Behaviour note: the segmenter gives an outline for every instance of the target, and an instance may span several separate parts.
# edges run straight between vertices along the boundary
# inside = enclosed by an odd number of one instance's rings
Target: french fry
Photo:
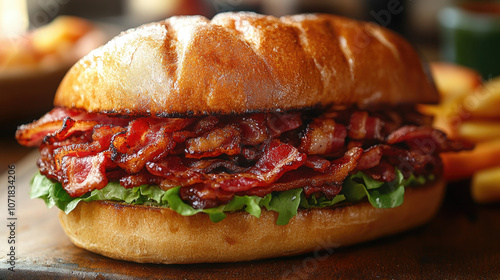
[[[469,112],[471,118],[500,118],[500,77],[486,82],[481,88],[477,90],[472,94],[468,95],[463,101],[464,108]]]
[[[500,165],[500,139],[488,142],[478,143],[474,150],[455,153],[443,153],[442,156],[444,168],[444,177],[448,180],[457,180],[471,177],[475,173],[481,170],[495,167]]]
[[[433,127],[443,131],[449,136],[456,136],[456,130],[452,129],[452,128],[445,112],[450,111],[449,106],[441,105],[442,106],[432,105],[424,105],[418,104],[417,109],[418,111],[425,115],[433,116]]]
[[[442,103],[447,103],[459,96],[472,92],[481,85],[482,81],[481,77],[478,73],[471,69],[464,67],[448,63],[436,62],[430,64],[430,69],[438,90],[440,92],[442,99]]]
[[[444,169],[444,176],[446,180],[458,180],[472,177],[471,192],[472,198],[478,203],[488,203],[500,201],[500,77],[482,85],[480,76],[474,71],[463,67],[440,63],[432,63],[431,70],[442,99],[440,105],[430,106],[422,106],[421,111],[435,116],[434,126],[444,130],[450,137],[476,143],[475,149],[470,151],[464,151],[457,153],[446,153],[442,154]]]
[[[475,143],[485,142],[497,139],[500,139],[500,121],[471,120],[462,122],[458,129],[457,134],[459,138]]]
[[[450,126],[450,119],[454,118],[460,113],[463,108],[462,101],[481,86],[481,76],[474,70],[464,67],[448,63],[435,62],[430,64],[430,69],[437,88],[441,98],[441,102],[437,105],[419,105],[418,110],[423,113],[429,115],[433,115],[435,120],[434,125],[437,128],[442,130],[452,137],[456,137],[456,129]]]
[[[473,200],[478,203],[490,203],[500,201],[500,166],[490,169],[480,171],[476,173],[473,177],[471,187],[471,192]]]

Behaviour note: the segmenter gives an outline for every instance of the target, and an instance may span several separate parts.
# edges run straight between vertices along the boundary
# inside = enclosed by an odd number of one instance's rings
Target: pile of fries
[[[475,150],[456,153],[443,154],[445,178],[449,180],[458,180],[472,177],[471,193],[474,200],[479,203],[487,203],[500,201],[500,77],[494,78],[484,82],[478,73],[465,67],[442,63],[433,63],[430,68],[443,101],[439,105],[431,106],[426,105],[419,108],[425,113],[435,115],[435,126],[446,132],[451,138],[464,140],[476,144]]]

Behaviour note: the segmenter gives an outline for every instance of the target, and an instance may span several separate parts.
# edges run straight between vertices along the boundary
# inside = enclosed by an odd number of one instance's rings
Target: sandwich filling
[[[38,162],[40,173],[51,181],[60,183],[65,192],[72,198],[88,196],[92,191],[110,186],[127,189],[153,185],[166,192],[174,190],[180,201],[193,209],[208,209],[228,204],[237,197],[266,197],[270,194],[298,190],[307,199],[332,201],[342,193],[347,181],[363,181],[367,184],[380,184],[417,178],[431,178],[441,173],[442,166],[439,152],[456,151],[469,148],[462,143],[449,140],[444,133],[431,127],[431,119],[418,113],[411,107],[389,110],[366,110],[351,107],[327,109],[321,112],[309,111],[297,111],[281,113],[255,113],[239,115],[174,118],[118,116],[86,112],[74,109],[55,108],[37,121],[19,128],[15,136],[21,144],[28,146],[40,146],[41,157]]]

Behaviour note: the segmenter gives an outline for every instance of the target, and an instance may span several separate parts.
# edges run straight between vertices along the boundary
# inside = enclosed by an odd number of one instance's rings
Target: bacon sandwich
[[[448,140],[444,133],[431,127],[431,120],[415,110],[416,103],[434,103],[438,101],[436,89],[411,45],[395,33],[376,25],[330,15],[297,15],[278,18],[250,13],[223,13],[210,20],[200,16],[174,17],[126,31],[82,59],[67,73],[55,96],[54,109],[33,123],[19,127],[16,136],[20,144],[40,147],[39,171],[33,179],[31,195],[59,208],[62,227],[75,245],[112,258],[138,262],[165,263],[186,263],[243,261],[311,252],[321,246],[345,246],[397,233],[427,223],[437,212],[444,193],[440,152],[456,151],[465,148],[463,144]]]

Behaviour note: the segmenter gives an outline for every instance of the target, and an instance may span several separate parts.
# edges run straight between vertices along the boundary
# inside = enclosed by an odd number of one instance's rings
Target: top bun
[[[424,71],[418,55],[407,41],[390,31],[372,23],[360,22],[337,16],[316,14],[287,16],[279,18],[251,13],[222,13],[210,20],[200,16],[172,17],[164,21],[149,24],[124,32],[105,45],[93,51],[73,66],[62,82],[57,92],[54,103],[58,106],[83,109],[90,112],[167,116],[244,113],[262,111],[290,110],[316,106],[341,105],[357,105],[361,107],[384,104],[390,105],[438,102],[438,95],[434,85]]]

